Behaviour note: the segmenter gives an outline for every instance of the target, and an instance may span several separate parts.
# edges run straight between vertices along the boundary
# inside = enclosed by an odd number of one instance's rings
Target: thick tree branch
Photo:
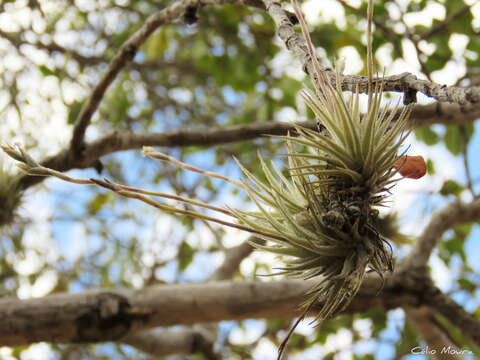
[[[415,101],[417,91],[435,99],[440,102],[444,102],[453,103],[461,105],[473,105],[476,109],[480,109],[480,87],[474,87],[464,88],[453,86],[449,87],[424,80],[419,79],[414,75],[406,72],[398,75],[387,76],[383,79],[384,85],[382,90],[387,91],[404,92],[404,103],[408,104]],[[281,3],[274,0],[264,0],[267,11],[276,24],[278,35],[284,42],[288,50],[292,51],[300,60],[303,64],[305,71],[315,79],[312,62],[308,53],[305,42],[301,36],[295,32],[294,26],[290,20],[290,18],[283,9]],[[368,88],[368,78],[365,76],[350,75],[341,77],[342,90],[366,92]],[[323,66],[321,69],[324,75],[335,85],[335,72],[331,69]],[[373,81],[381,81],[382,79],[377,79]]]
[[[79,342],[120,341],[130,334],[160,326],[187,325],[202,322],[216,322],[224,320],[239,320],[251,318],[292,318],[300,314],[299,304],[304,300],[306,292],[316,281],[286,280],[271,282],[243,281],[239,282],[217,282],[202,284],[188,284],[157,286],[140,290],[101,290],[72,294],[56,294],[37,299],[22,300],[14,299],[0,299],[0,346],[19,346],[41,341],[66,343]],[[350,306],[348,311],[384,310],[406,305],[414,306],[417,302],[416,298],[411,294],[384,291],[380,296],[375,296],[381,283],[377,278],[367,278],[356,298]]]
[[[417,268],[421,268],[427,263],[432,251],[446,231],[458,225],[475,221],[480,220],[480,199],[476,199],[471,202],[466,204],[458,201],[454,201],[432,215],[430,221],[420,236],[415,243],[407,256],[401,265],[402,269]]]
[[[298,305],[305,299],[305,293],[319,280],[284,280],[268,282],[245,281],[237,282],[226,281],[201,284],[182,284],[158,286],[139,290],[126,289],[89,291],[75,294],[56,294],[37,299],[22,300],[14,299],[0,299],[0,306],[0,346],[19,346],[41,341],[70,343],[83,342],[121,341],[140,331],[162,326],[180,325],[227,320],[240,320],[250,318],[279,319],[290,319],[302,313]],[[415,308],[421,306],[430,306],[457,327],[471,343],[480,346],[480,325],[475,318],[434,286],[426,272],[411,269],[387,277],[383,290],[378,294],[381,282],[377,276],[370,276],[365,279],[356,297],[345,311],[350,313],[393,309],[399,307]],[[318,310],[322,305],[322,301],[318,301]]]

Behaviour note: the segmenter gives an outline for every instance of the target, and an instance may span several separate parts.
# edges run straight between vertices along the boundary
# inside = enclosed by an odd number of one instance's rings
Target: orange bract
[[[424,158],[421,156],[411,156],[401,155],[395,163],[393,168],[399,169],[400,174],[405,177],[414,179],[418,179],[422,177],[426,174],[426,164]]]

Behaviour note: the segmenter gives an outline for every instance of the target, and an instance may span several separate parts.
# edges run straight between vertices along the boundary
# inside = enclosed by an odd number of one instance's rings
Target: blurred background
[[[274,24],[264,10],[233,4],[200,7],[195,24],[178,21],[161,26],[144,44],[131,63],[118,76],[108,90],[86,133],[87,143],[113,132],[173,132],[183,129],[213,129],[239,125],[312,120],[297,92],[308,82],[301,65],[276,37]],[[190,218],[162,213],[134,200],[124,199],[98,188],[68,184],[52,178],[25,190],[14,219],[0,229],[0,295],[24,299],[59,292],[77,292],[93,288],[138,288],[166,283],[199,282],[206,280],[222,262],[225,249],[243,243],[249,234]],[[87,97],[122,44],[155,12],[169,5],[168,1],[132,0],[37,0],[4,0],[0,5],[0,141],[20,144],[39,161],[68,147],[74,122]],[[472,0],[384,0],[375,2],[374,54],[377,71],[391,75],[405,72],[446,85],[474,86],[480,84],[480,4]],[[469,201],[479,191],[480,167],[480,136],[477,124],[456,125],[454,121],[449,125],[439,124],[415,128],[407,141],[409,155],[422,155],[427,161],[428,175],[418,180],[404,179],[392,190],[391,207],[381,212],[397,214],[400,230],[413,242],[433,212],[456,197]],[[316,329],[306,321],[299,326],[289,345],[291,359],[419,359],[426,356],[409,354],[421,340],[406,320],[402,309],[389,312],[341,315]],[[120,183],[185,196],[216,205],[247,209],[253,206],[244,194],[230,185],[141,156],[140,149],[114,153],[100,158],[103,168],[100,174],[94,169],[72,170],[68,174],[77,178],[104,177]],[[366,2],[349,0],[304,1],[302,5],[313,41],[325,65],[344,57],[346,75],[366,73]],[[460,226],[446,233],[430,261],[431,274],[437,285],[480,319],[480,231],[477,223]],[[283,159],[274,155],[284,151],[281,142],[264,137],[208,147],[174,146],[158,148],[184,162],[240,180],[241,174],[231,156],[235,155],[250,171],[259,174],[258,152],[284,167]],[[249,320],[221,323],[215,348],[221,359],[272,359],[291,322]],[[86,345],[42,343],[18,348],[0,348],[0,359],[148,359],[153,357],[127,345],[112,343]],[[266,252],[254,252],[242,262],[234,279],[271,280],[265,277],[280,261]],[[407,253],[409,243],[392,243],[396,259]],[[3,177],[18,171],[3,153]],[[203,359],[202,354],[172,355],[171,359]],[[431,104],[434,100],[418,94],[418,104]],[[399,95],[391,92],[385,99],[395,101]],[[460,342],[462,336],[450,329]]]

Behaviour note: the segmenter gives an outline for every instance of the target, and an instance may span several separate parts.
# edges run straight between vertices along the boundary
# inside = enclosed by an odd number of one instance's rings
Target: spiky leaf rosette
[[[355,93],[348,98],[342,93],[338,73],[336,88],[326,81],[321,81],[322,87],[315,92],[305,89],[302,94],[307,104],[325,127],[327,132],[314,131],[297,126],[295,135],[278,136],[286,141],[290,180],[286,178],[272,161],[270,168],[260,156],[260,160],[267,182],[263,183],[240,164],[246,177],[253,185],[245,181],[244,187],[259,209],[255,212],[230,209],[239,221],[255,229],[277,235],[275,239],[261,236],[268,241],[267,245],[252,244],[256,247],[285,257],[285,265],[280,271],[285,275],[304,278],[319,278],[319,282],[309,293],[309,299],[303,304],[307,307],[322,297],[325,303],[318,314],[318,321],[327,318],[348,305],[356,293],[368,268],[381,275],[392,268],[392,259],[386,241],[375,228],[378,212],[374,207],[382,204],[390,188],[396,180],[392,178],[396,172],[393,166],[397,160],[401,145],[407,135],[404,131],[409,112],[408,108],[398,109],[398,105],[390,111],[380,106],[382,97],[381,85],[377,85],[372,95],[367,114],[362,119],[359,110],[359,94]]]

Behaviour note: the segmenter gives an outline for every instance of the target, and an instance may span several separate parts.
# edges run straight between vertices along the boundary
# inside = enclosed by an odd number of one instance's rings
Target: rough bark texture
[[[242,281],[228,281],[199,284],[166,285],[137,290],[125,290],[91,291],[75,294],[57,294],[38,299],[21,300],[15,299],[0,299],[0,316],[2,324],[0,328],[0,346],[18,346],[40,341],[59,342],[93,342],[117,340],[137,331],[160,326],[185,325],[203,322],[216,322],[224,320],[236,320],[252,318],[279,318],[288,319],[300,314],[299,304],[305,299],[305,293],[316,281],[291,280],[268,282]],[[359,295],[350,307],[350,311],[362,311],[392,308],[406,304],[415,305],[417,301],[413,295],[384,292],[384,296],[374,297],[380,285],[379,279],[373,278],[366,281]]]
[[[139,290],[100,290],[74,294],[57,294],[38,299],[21,300],[15,299],[0,299],[0,316],[2,323],[0,330],[0,346],[19,346],[41,341],[68,343],[75,342],[95,342],[128,339],[132,334],[159,326],[186,325],[198,323],[255,318],[271,319],[275,318],[290,319],[302,313],[299,305],[305,298],[305,293],[316,281],[287,280],[269,282],[247,281],[224,281],[201,284],[186,284],[157,286]],[[383,290],[379,293],[381,282],[379,278],[372,276],[365,280],[358,294],[346,311],[351,313],[407,307],[412,308],[424,305],[435,306],[436,310],[460,329],[480,348],[480,327],[474,317],[453,301],[444,295],[434,286],[426,273],[421,271],[411,271],[404,273],[399,273],[387,278]],[[316,308],[321,307],[321,301]]]

